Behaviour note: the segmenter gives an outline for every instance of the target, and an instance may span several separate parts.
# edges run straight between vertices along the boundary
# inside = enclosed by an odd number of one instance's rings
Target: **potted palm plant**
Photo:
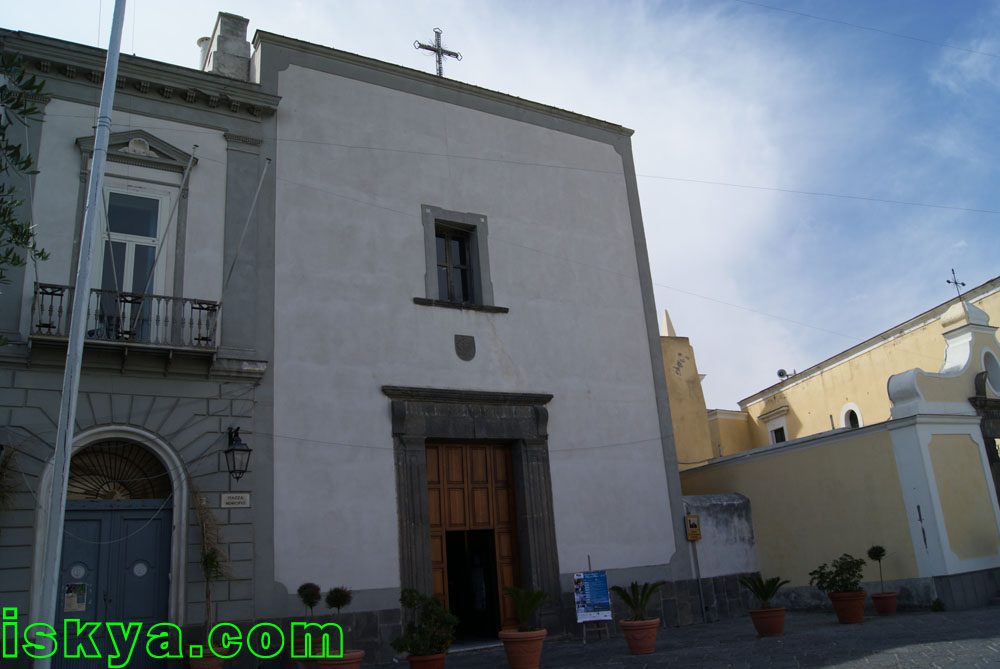
[[[647,582],[640,585],[634,580],[627,589],[620,586],[613,586],[609,589],[621,599],[624,604],[631,610],[632,617],[619,622],[631,654],[649,654],[655,651],[656,633],[661,621],[658,617],[654,618],[647,618],[645,612],[651,598],[666,582],[658,581],[651,584]]]
[[[865,560],[845,553],[833,561],[829,568],[825,562],[810,573],[810,584],[825,592],[830,600],[841,624],[862,623],[866,593],[860,588]]]
[[[770,607],[770,600],[775,596],[782,586],[790,582],[776,577],[765,580],[758,574],[740,577],[740,584],[759,600],[761,608],[749,610],[751,619],[758,635],[762,637],[780,635],[783,630],[786,611],[784,607]]]
[[[505,586],[504,591],[512,600],[518,622],[517,629],[504,629],[499,632],[499,637],[503,644],[509,667],[513,669],[538,669],[542,648],[548,630],[532,626],[531,621],[540,606],[549,599],[548,592]]]
[[[195,504],[196,515],[201,537],[199,553],[199,563],[205,583],[205,611],[204,615],[202,657],[189,657],[189,663],[192,669],[222,669],[225,658],[220,655],[224,650],[210,645],[210,633],[214,625],[211,587],[213,582],[230,578],[228,556],[223,547],[217,522],[210,509],[201,503],[201,496],[192,484],[191,489]]]
[[[341,657],[329,657],[317,660],[317,666],[321,669],[328,667],[339,667],[345,669],[359,669],[366,652],[358,649],[341,649]],[[336,617],[337,623],[341,628],[341,640],[343,640],[343,630],[340,613],[341,609],[349,605],[353,597],[353,593],[349,588],[341,586],[330,589],[325,596],[325,603],[328,609],[337,609]]]
[[[877,562],[879,566],[880,582],[880,593],[870,595],[874,606],[879,616],[887,616],[894,615],[897,609],[898,599],[898,593],[894,591],[892,592],[885,592],[881,561],[886,555],[886,549],[880,545],[873,545],[868,549],[867,554],[868,558]]]
[[[447,649],[451,645],[458,620],[451,612],[447,611],[436,597],[424,595],[411,588],[406,588],[401,593],[400,601],[403,608],[411,610],[412,620],[407,624],[404,634],[391,642],[391,646],[398,652],[408,652],[407,659],[411,667],[418,667],[422,669],[443,669]]]

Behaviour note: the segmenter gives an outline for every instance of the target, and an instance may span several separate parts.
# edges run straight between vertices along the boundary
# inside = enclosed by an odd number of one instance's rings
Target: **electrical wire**
[[[787,13],[811,19],[840,25],[881,34],[897,38],[914,41],[938,47],[961,51],[993,58],[1000,58],[1000,54],[991,53],[913,36],[846,21],[775,6],[752,0],[733,0],[744,4],[754,6],[774,11]]]
[[[636,178],[671,181],[743,189],[830,198],[847,199],[860,201],[992,215],[1000,215],[1000,210],[994,209],[915,201],[809,189],[801,189],[717,180],[642,173],[636,172]],[[447,153],[350,144],[286,138],[264,137],[260,139],[277,143],[296,143],[375,152],[388,152],[438,158],[465,160],[583,172],[616,176],[621,176],[622,172],[588,167],[484,157]],[[142,126],[148,130],[168,130],[175,132],[218,135],[218,130],[191,130],[166,127]],[[225,165],[222,161],[205,156],[198,159]],[[64,114],[45,114],[54,117],[83,117],[79,115]],[[112,126],[125,126],[117,123]]]

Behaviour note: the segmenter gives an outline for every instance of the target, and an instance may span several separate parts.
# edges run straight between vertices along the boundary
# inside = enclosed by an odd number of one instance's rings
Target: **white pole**
[[[81,240],[57,432],[53,464],[53,473],[51,489],[48,499],[48,520],[42,568],[40,611],[36,621],[55,626],[58,591],[61,569],[61,560],[66,491],[69,477],[69,465],[76,413],[80,374],[89,300],[92,255],[96,226],[96,215],[99,210],[111,123],[111,117],[116,86],[120,46],[125,9],[125,0],[116,0],[104,76]],[[48,669],[51,661],[47,659],[35,661],[35,669]]]

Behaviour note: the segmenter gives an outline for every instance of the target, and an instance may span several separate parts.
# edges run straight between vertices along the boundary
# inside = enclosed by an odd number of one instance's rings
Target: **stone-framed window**
[[[761,423],[764,423],[768,432],[770,444],[782,443],[788,439],[787,432],[786,416],[790,407],[785,405],[760,415],[758,419]]]
[[[421,305],[460,308],[505,313],[508,309],[494,305],[489,258],[487,217],[481,214],[452,211],[429,205],[421,205],[421,219],[424,233],[425,273],[425,297],[415,297],[414,302]]]

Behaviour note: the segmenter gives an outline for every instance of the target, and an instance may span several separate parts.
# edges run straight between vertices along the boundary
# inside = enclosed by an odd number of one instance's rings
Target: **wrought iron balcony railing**
[[[207,300],[92,289],[90,293],[87,306],[86,336],[88,340],[176,348],[215,349],[219,303]],[[31,335],[40,337],[67,338],[69,334],[74,288],[70,286],[36,283],[31,315]]]

